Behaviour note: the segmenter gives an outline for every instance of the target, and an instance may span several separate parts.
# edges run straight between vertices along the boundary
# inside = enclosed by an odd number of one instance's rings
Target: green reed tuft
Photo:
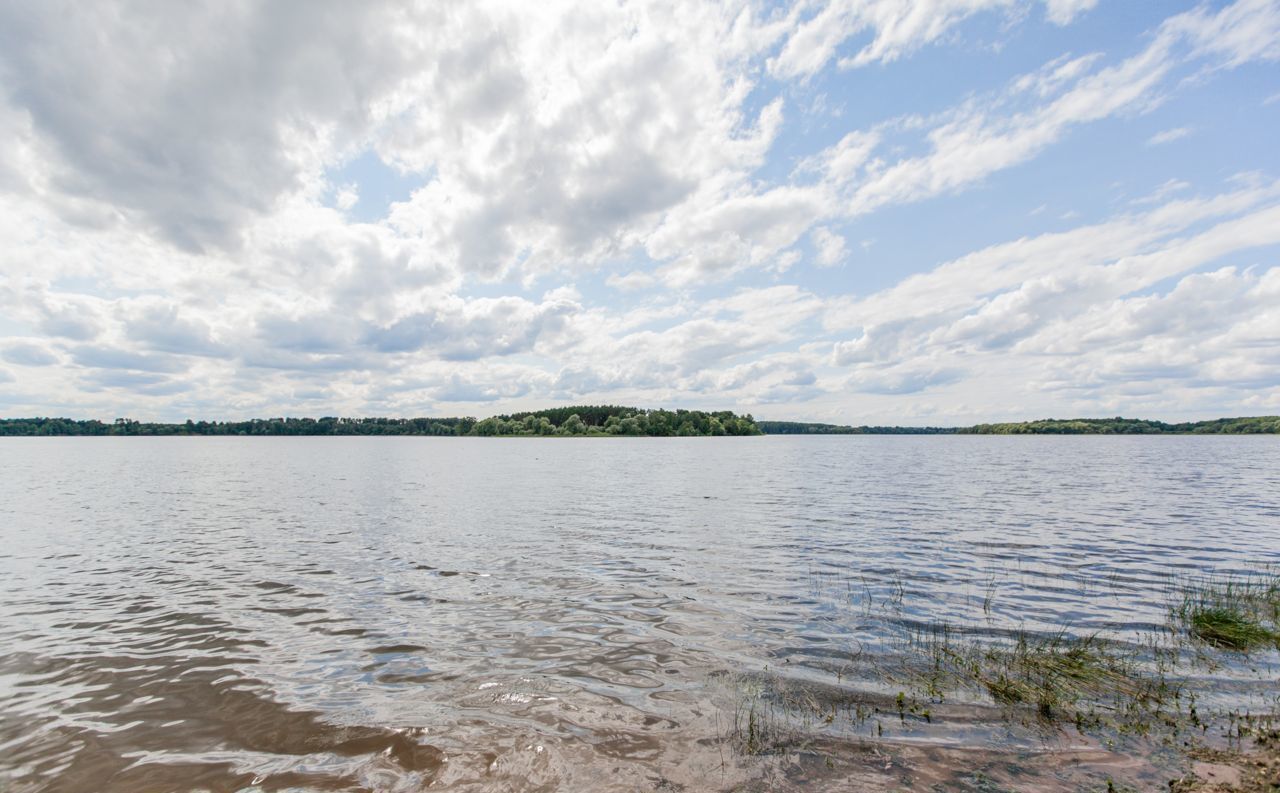
[[[1170,615],[1175,628],[1204,643],[1216,648],[1242,652],[1269,647],[1280,648],[1280,577],[1272,569],[1259,573],[1223,576],[1186,581],[1178,585]]]

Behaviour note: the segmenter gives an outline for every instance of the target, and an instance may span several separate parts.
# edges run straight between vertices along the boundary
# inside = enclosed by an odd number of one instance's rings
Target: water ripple
[[[1280,563],[1280,445],[1268,438],[788,438],[599,441],[446,439],[10,439],[0,446],[0,787],[16,791],[509,789],[699,789],[732,785],[735,760],[723,757],[724,714],[711,702],[716,679],[771,667],[813,684],[848,686],[852,660],[893,653],[902,636],[945,622],[960,634],[988,637],[1067,628],[1123,642],[1165,620],[1167,586],[1173,575]],[[1258,687],[1230,666],[1214,672],[1229,695],[1252,696]]]

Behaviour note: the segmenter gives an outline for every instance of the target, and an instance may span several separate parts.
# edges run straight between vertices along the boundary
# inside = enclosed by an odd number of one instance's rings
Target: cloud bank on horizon
[[[1280,411],[1280,0],[1127,4],[1103,0],[801,0],[791,3],[667,1],[617,3],[3,3],[0,18],[0,415],[164,419],[307,415],[477,415],[575,402],[739,409],[763,417],[875,423],[934,423],[1119,414],[1176,420]]]

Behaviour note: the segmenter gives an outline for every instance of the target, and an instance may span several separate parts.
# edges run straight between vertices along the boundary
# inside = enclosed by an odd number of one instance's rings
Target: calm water
[[[1280,562],[1280,442],[1270,437],[768,437],[708,439],[10,439],[0,442],[0,790],[555,789],[712,789],[734,785],[758,771],[724,742],[731,703],[722,681],[767,669],[799,680],[876,687],[839,671],[844,660],[891,654],[914,625],[944,621],[983,636],[1013,629],[1097,631],[1119,638],[1164,619],[1169,575]],[[903,741],[957,741],[944,732],[902,736]]]

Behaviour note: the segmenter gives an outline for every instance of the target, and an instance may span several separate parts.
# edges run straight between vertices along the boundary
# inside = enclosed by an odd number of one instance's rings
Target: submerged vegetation
[[[934,673],[929,682],[934,693],[946,690],[938,681],[942,676],[954,687],[972,687],[985,691],[996,704],[1009,707],[1030,706],[1044,719],[1067,719],[1078,725],[1097,722],[1098,707],[1116,713],[1161,704],[1170,691],[1167,682],[1161,679],[1148,679],[1138,672],[1134,660],[1093,636],[1071,637],[1064,633],[1040,636],[1019,632],[1010,646],[985,646],[944,641],[933,645],[930,650]]]
[[[1182,579],[1170,582],[1168,623],[1140,628],[1133,640],[1070,632],[1067,628],[1051,633],[1016,631],[967,632],[944,624],[923,625],[890,617],[888,622],[899,626],[896,651],[872,655],[855,652],[844,665],[820,664],[837,676],[860,680],[862,685],[816,684],[807,676],[764,671],[734,680],[730,741],[745,755],[766,755],[808,750],[831,738],[875,739],[892,734],[911,736],[928,729],[971,731],[980,720],[1007,726],[990,732],[996,742],[1007,740],[1016,724],[1042,735],[1069,731],[1111,748],[1122,741],[1143,741],[1165,753],[1165,770],[1183,775],[1166,781],[1173,790],[1280,790],[1280,692],[1267,693],[1256,708],[1224,705],[1221,674],[1203,674],[1231,665],[1259,676],[1260,683],[1275,677],[1275,650],[1280,649],[1280,571],[1270,569],[1247,575],[1226,575],[1202,580]],[[1196,782],[1195,763],[1208,758],[1237,765],[1251,782],[1241,787],[1205,787]],[[900,594],[880,602],[889,613],[901,609]],[[900,583],[888,589],[901,593]]]
[[[373,435],[428,436],[706,436],[761,434],[751,415],[739,416],[730,411],[708,412],[696,410],[648,410],[618,406],[577,406],[496,416],[482,420],[471,418],[277,418],[240,421],[187,421],[183,423],[143,422],[122,418],[109,422],[60,418],[0,419],[0,436],[174,436],[301,435],[332,436]]]

